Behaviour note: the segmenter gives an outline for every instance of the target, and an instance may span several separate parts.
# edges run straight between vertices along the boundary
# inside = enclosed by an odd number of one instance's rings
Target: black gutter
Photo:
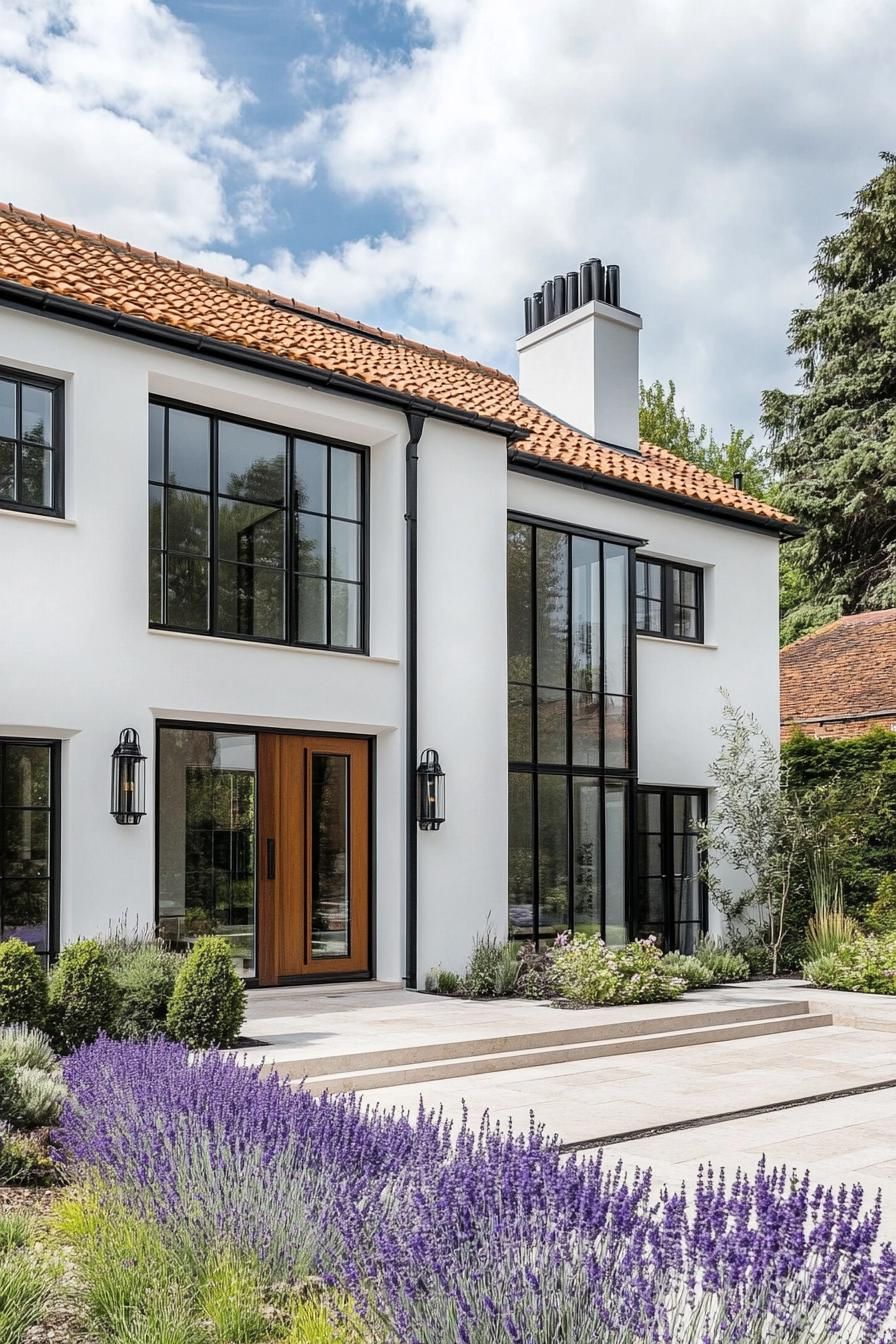
[[[418,569],[417,540],[418,516],[418,449],[426,418],[423,413],[407,411],[408,435],[405,456],[406,592],[406,819],[405,983],[412,989],[417,988],[418,894],[416,792],[418,697],[417,592]]]
[[[710,517],[715,521],[776,534],[784,540],[805,535],[805,530],[796,524],[749,514],[739,510],[672,493],[663,489],[604,475],[591,470],[536,456],[523,450],[510,448],[508,452],[508,470],[541,477],[555,477],[566,484],[593,491],[618,493],[657,507],[689,511]]]
[[[175,352],[371,401],[410,413],[426,415],[501,435],[510,442],[528,438],[528,431],[515,424],[446,405],[431,399],[397,391],[283,356],[270,355],[199,333],[184,331],[174,327],[52,294],[39,289],[0,279],[0,305],[38,312],[49,317],[165,348]]]

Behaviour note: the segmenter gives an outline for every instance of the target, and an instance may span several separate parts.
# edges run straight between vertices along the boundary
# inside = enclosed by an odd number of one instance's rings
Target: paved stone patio
[[[896,1079],[896,999],[817,991],[798,981],[776,981],[702,991],[675,1003],[566,1013],[527,1001],[477,1002],[440,999],[380,985],[252,992],[246,1032],[270,1043],[249,1053],[253,1058],[288,1059],[418,1044],[423,1052],[430,1043],[548,1030],[562,1022],[616,1021],[694,1013],[714,1003],[729,1006],[803,999],[834,1014],[835,1025],[794,1034],[735,1040],[455,1078],[364,1092],[365,1101],[389,1109],[441,1108],[449,1118],[459,1119],[465,1106],[474,1124],[486,1110],[496,1122],[527,1128],[531,1114],[562,1141],[579,1143],[756,1106],[774,1105],[833,1091]],[[859,1181],[868,1191],[883,1190],[886,1234],[896,1237],[896,1088],[610,1144],[605,1152],[630,1167],[650,1165],[659,1179],[676,1184],[692,1180],[701,1162],[729,1168],[753,1167],[764,1152],[769,1161],[811,1171],[815,1179],[835,1185]]]

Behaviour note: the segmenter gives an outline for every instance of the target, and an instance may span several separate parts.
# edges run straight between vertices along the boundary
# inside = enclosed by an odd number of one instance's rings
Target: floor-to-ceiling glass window
[[[631,639],[631,593],[633,554],[631,546],[598,536],[512,517],[508,531],[509,817],[509,925],[511,937],[544,941],[567,929],[600,933],[611,943],[627,938],[631,787],[635,776]]]
[[[58,761],[59,743],[21,739],[0,740],[0,938],[18,938],[32,946],[46,964],[54,951],[56,940],[54,910],[58,881],[59,776]]]
[[[189,727],[162,727],[159,731],[158,770],[158,916],[161,933],[176,947],[187,950],[199,935],[213,932],[227,938],[238,970],[248,978],[255,974],[256,737],[252,734],[223,732]]]
[[[707,927],[707,892],[701,876],[702,859],[699,840],[699,825],[706,818],[707,800],[705,791],[647,787],[638,790],[638,898],[636,910],[636,930],[639,937],[654,935],[665,949],[691,953]]]

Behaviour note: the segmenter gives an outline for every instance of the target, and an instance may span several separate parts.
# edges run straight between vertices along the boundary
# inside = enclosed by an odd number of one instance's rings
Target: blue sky
[[[216,0],[0,0],[0,155],[5,199],[514,370],[523,294],[593,253],[622,267],[622,302],[643,313],[642,375],[675,380],[690,415],[724,435],[730,424],[756,428],[761,390],[793,381],[785,334],[792,309],[812,299],[809,274],[816,247],[878,165],[878,151],[894,147],[896,22],[889,0],[756,0],[745,6],[703,0]]]
[[[426,26],[412,20],[402,5],[383,4],[378,0],[321,0],[320,5],[300,0],[176,0],[168,6],[178,17],[196,27],[216,69],[226,76],[246,80],[258,99],[243,115],[246,125],[286,130],[295,122],[298,111],[338,98],[338,91],[327,71],[327,63],[349,44],[389,60],[406,60],[413,45],[425,45],[428,38]],[[249,238],[242,252],[252,260],[262,261],[272,246],[288,247],[300,255],[334,247],[363,234],[400,231],[403,222],[400,203],[383,195],[358,201],[330,188],[325,177],[317,177],[312,188],[298,196],[283,185],[272,191],[270,220],[263,237]]]

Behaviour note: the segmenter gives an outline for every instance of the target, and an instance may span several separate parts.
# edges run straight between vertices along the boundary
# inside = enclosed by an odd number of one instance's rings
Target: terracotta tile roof
[[[603,446],[522,399],[515,380],[506,373],[359,322],[264,291],[13,206],[0,204],[0,280],[189,332],[345,376],[390,391],[434,401],[443,406],[512,424],[528,434],[518,452],[770,521],[790,522],[786,515],[657,446],[642,442],[640,454],[629,454]]]
[[[781,683],[781,723],[785,725],[832,720],[896,716],[896,609],[846,616],[782,649],[780,657]]]

